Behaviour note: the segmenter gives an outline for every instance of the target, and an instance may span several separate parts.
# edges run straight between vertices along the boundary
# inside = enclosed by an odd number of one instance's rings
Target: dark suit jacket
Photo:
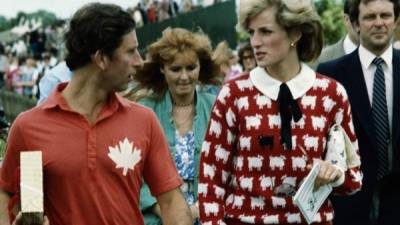
[[[331,197],[332,201],[334,205],[335,213],[334,225],[365,225],[372,224],[369,220],[370,212],[374,190],[381,189],[379,213],[379,225],[391,224],[389,225],[400,224],[400,178],[399,174],[400,162],[400,74],[400,51],[394,51],[393,56],[393,118],[392,127],[393,161],[393,172],[378,183],[376,180],[377,164],[377,155],[374,124],[372,122],[372,116],[371,107],[363,74],[362,68],[357,49],[356,51],[335,60],[320,64],[316,70],[320,73],[332,77],[344,85],[349,96],[355,129],[359,145],[361,160],[361,168],[364,174],[362,190],[351,196]]]

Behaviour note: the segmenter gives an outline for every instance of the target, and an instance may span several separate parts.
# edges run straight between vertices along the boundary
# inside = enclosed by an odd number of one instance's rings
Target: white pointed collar
[[[257,67],[250,71],[250,78],[255,87],[262,93],[272,99],[276,101],[278,97],[280,86],[283,83],[269,75],[265,69],[260,67]],[[301,63],[301,71],[292,79],[286,83],[290,90],[294,99],[296,99],[304,95],[313,85],[316,78],[316,73],[309,66],[304,63]]]
[[[359,50],[359,55],[361,63],[362,64],[364,68],[368,68],[374,64],[372,64],[373,60],[378,56],[375,55],[364,47],[363,45],[360,45]],[[381,57],[385,63],[386,66],[388,66],[392,64],[393,48],[393,46],[391,45],[378,57]]]

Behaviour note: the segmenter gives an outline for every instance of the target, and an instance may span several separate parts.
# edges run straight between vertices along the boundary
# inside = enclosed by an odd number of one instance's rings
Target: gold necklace
[[[193,101],[188,103],[178,103],[174,101],[172,101],[172,102],[174,106],[183,107],[190,106],[194,104],[194,102]]]
[[[194,115],[194,105],[190,105],[186,106],[174,106],[172,112],[173,121],[178,129],[183,128],[191,128],[192,122]]]

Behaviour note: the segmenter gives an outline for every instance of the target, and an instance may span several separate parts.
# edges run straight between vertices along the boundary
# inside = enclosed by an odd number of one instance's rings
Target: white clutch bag
[[[339,166],[341,168],[345,171],[349,168],[359,167],[361,163],[359,155],[356,152],[355,148],[343,128],[340,125],[336,124],[330,128],[328,134],[325,160],[330,162],[335,165]]]

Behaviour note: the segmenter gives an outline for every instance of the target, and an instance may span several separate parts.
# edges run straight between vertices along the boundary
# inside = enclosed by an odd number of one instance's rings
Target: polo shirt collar
[[[61,93],[63,89],[67,86],[68,82],[63,82],[56,86],[56,88],[47,99],[47,100],[43,102],[40,106],[44,108],[45,109],[49,109],[57,107],[55,106],[60,106],[60,108],[66,109],[64,108],[69,108],[64,98]]]
[[[262,93],[270,98],[275,101],[277,100],[280,88],[282,82],[274,78],[270,75],[268,73],[265,69],[260,67],[256,67],[256,68],[250,71],[250,78],[255,87]],[[304,63],[301,63],[301,71],[292,79],[286,83],[290,90],[294,99],[296,99],[304,95],[313,85],[316,78],[316,73],[309,66]]]
[[[44,109],[49,109],[57,107],[57,106],[64,110],[70,111],[70,108],[64,98],[61,92],[63,91],[66,86],[67,86],[68,82],[65,82],[58,84],[55,91],[49,96],[47,100],[42,103],[41,106]],[[129,101],[127,100],[115,93],[114,92],[111,96],[111,100],[109,101],[107,109],[108,108],[112,109],[115,108],[115,110],[118,106],[127,107],[129,106]]]

